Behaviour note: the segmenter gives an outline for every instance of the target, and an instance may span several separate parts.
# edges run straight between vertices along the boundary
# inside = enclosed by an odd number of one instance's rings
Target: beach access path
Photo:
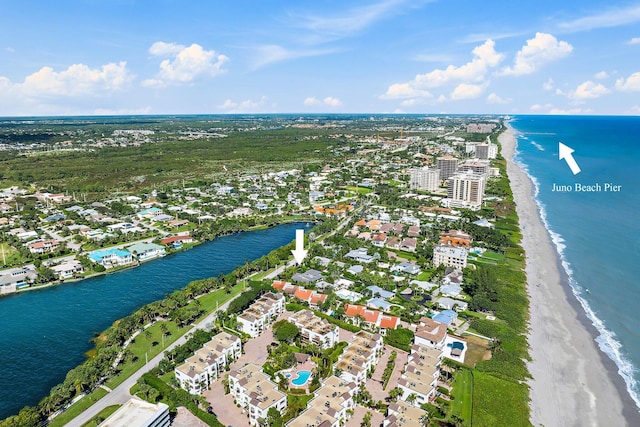
[[[631,408],[625,398],[624,383],[617,373],[614,363],[599,350],[594,339],[595,328],[592,327],[571,291],[566,276],[561,268],[556,250],[545,227],[542,222],[533,195],[533,185],[529,177],[513,160],[516,142],[514,129],[508,127],[507,131],[501,134],[499,140],[502,146],[502,155],[507,161],[507,171],[514,197],[523,237],[522,245],[526,253],[526,270],[530,303],[530,312],[528,341],[532,360],[527,366],[533,378],[529,381],[530,393],[531,423],[536,426],[611,426],[640,425],[633,417],[638,414],[634,404]]]

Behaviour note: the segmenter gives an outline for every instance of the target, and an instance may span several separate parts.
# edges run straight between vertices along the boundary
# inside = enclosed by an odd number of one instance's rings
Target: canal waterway
[[[136,268],[75,282],[0,298],[0,363],[2,367],[0,378],[0,420],[16,413],[25,405],[35,405],[57,384],[63,381],[67,372],[85,360],[84,353],[92,348],[91,338],[108,327],[116,320],[130,314],[147,303],[164,298],[168,294],[187,285],[191,281],[228,273],[248,260],[254,260],[294,240],[296,228],[301,228],[305,224],[286,224],[267,229],[240,233],[219,238],[188,250],[146,263]]]

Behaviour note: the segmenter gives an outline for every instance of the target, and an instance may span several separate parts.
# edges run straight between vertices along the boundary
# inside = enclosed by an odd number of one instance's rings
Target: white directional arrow
[[[564,159],[574,175],[575,175],[582,171],[571,154],[576,151],[560,142],[559,143],[559,158],[560,160]]]
[[[304,229],[296,229],[296,249],[291,251],[298,265],[300,265],[306,256],[309,251],[304,249]]]

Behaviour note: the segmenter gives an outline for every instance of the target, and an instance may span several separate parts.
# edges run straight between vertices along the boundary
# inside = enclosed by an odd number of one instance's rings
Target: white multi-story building
[[[252,426],[259,425],[267,416],[268,410],[273,407],[281,413],[287,408],[287,395],[279,391],[277,385],[272,382],[269,376],[263,373],[262,368],[254,364],[248,364],[241,368],[230,372],[229,377],[228,376],[230,392],[238,405],[248,412],[249,421]]]
[[[335,376],[331,376],[324,381],[322,385],[315,393],[315,397],[309,401],[306,410],[288,424],[287,427],[306,427],[310,426],[337,427],[344,425],[348,419],[350,412],[355,406],[353,397],[357,389],[356,384],[344,380]]]
[[[418,407],[436,397],[438,381],[440,373],[440,366],[443,355],[442,351],[434,348],[418,345],[414,345],[408,359],[402,375],[398,380],[398,386],[402,391],[401,400]],[[416,398],[408,399],[412,394]]]
[[[475,153],[477,158],[482,159],[495,159],[497,156],[498,148],[496,144],[490,143],[488,144],[485,143],[476,145]]]
[[[422,317],[417,327],[414,338],[414,343],[417,345],[429,347],[437,349],[442,349],[445,343],[445,340],[447,336],[447,325],[441,322],[436,321],[428,317]]]
[[[200,349],[195,352],[194,356],[190,357],[181,365],[174,369],[176,378],[181,387],[192,394],[199,394],[208,389],[211,383],[217,380],[221,374],[232,361],[237,359],[241,354],[241,342],[240,338],[225,332],[221,332],[215,336]]]
[[[477,211],[481,207],[486,184],[486,176],[469,172],[457,174],[449,178],[447,201],[450,207],[470,208]]]
[[[284,311],[285,305],[285,300],[283,294],[276,294],[269,292],[263,295],[240,315],[237,318],[238,324],[241,330],[252,337],[256,337],[271,324],[278,315]]]
[[[408,404],[400,400],[399,401],[389,403],[387,415],[383,423],[383,427],[414,427],[423,426],[424,417],[428,416],[426,411]]]
[[[460,268],[458,269],[466,268],[467,264],[468,250],[463,247],[444,245],[438,245],[433,248],[433,263],[435,267],[442,265],[449,267]]]
[[[102,427],[123,426],[170,427],[171,421],[169,410],[169,406],[161,402],[154,404],[147,402],[135,397],[133,397],[119,408],[99,425]]]
[[[439,173],[439,177],[441,181],[447,179],[456,173],[458,166],[458,159],[452,156],[447,156],[439,157],[437,160],[437,168],[440,172]]]
[[[440,171],[437,169],[429,169],[427,166],[422,168],[414,168],[410,170],[410,177],[409,188],[413,190],[436,191],[440,184]]]
[[[290,316],[287,320],[297,326],[304,340],[310,343],[318,345],[320,348],[325,349],[332,347],[339,341],[339,328],[326,320],[319,317],[309,310],[302,310]]]
[[[366,382],[368,371],[377,364],[383,348],[383,338],[380,334],[375,334],[364,331],[359,331],[353,335],[352,342],[348,345],[335,366],[341,372],[339,377],[349,382],[353,382],[358,386]]]
[[[466,172],[470,171],[471,173],[488,176],[489,175],[490,165],[488,160],[469,159],[463,163],[459,166],[458,171],[462,172]]]

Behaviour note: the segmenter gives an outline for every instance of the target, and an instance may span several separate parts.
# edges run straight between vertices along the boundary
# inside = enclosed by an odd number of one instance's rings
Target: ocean
[[[640,409],[640,331],[637,327],[640,322],[640,311],[635,303],[640,299],[640,239],[640,117],[586,116],[516,116],[509,123],[517,132],[517,148],[515,161],[525,169],[535,184],[535,196],[543,221],[551,236],[569,279],[574,294],[598,332],[596,340],[600,349],[615,362],[632,398]],[[566,161],[559,159],[559,141],[575,150],[573,156],[581,171],[575,176]]]

